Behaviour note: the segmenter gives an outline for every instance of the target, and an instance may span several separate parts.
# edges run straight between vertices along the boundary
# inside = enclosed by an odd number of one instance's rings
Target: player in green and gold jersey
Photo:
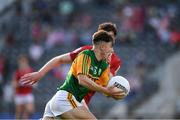
[[[106,60],[104,60],[98,61],[93,50],[85,50],[76,58],[72,64],[72,66],[68,74],[67,78],[65,82],[60,88],[60,90],[65,90],[73,94],[77,101],[81,102],[81,101],[84,97],[91,89],[88,88],[79,84],[78,77],[78,75],[85,75],[93,81],[103,86],[107,86],[106,85],[109,79],[108,73],[109,75],[109,69],[108,65],[109,65]]]
[[[85,95],[90,91],[95,91],[100,92],[107,95],[108,96],[115,98],[121,94],[121,92],[117,92],[117,89],[112,86],[110,87],[106,87],[107,84],[109,80],[110,70],[109,65],[107,61],[108,59],[111,55],[113,51],[113,40],[112,36],[108,34],[109,33],[102,30],[95,33],[92,38],[93,44],[93,49],[89,50],[86,50],[80,53],[73,62],[70,69],[65,82],[63,85],[58,87],[59,89],[58,91],[53,97],[46,105],[45,111],[44,114],[43,119],[51,119],[55,118],[68,119],[96,119],[94,115],[89,111],[89,109],[84,106],[83,105],[82,101]]]

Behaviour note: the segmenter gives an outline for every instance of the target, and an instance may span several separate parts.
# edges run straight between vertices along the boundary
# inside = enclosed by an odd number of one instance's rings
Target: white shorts
[[[33,94],[20,95],[16,94],[18,95],[15,95],[15,99],[13,100],[15,100],[15,104],[18,105],[26,104],[29,103],[33,103],[34,102],[34,98]]]
[[[84,102],[83,100],[81,103],[76,100],[74,96],[70,93],[66,91],[62,90],[58,90],[60,91],[57,91],[55,95],[52,98],[46,105],[43,117],[56,117],[74,108],[77,108],[79,106],[83,106]]]

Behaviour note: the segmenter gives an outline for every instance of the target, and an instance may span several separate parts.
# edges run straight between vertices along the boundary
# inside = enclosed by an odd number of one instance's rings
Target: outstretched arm
[[[71,63],[76,57],[80,52],[86,49],[90,49],[93,47],[91,46],[85,46],[81,47],[71,52],[55,57],[46,63],[39,71],[31,73],[24,75],[21,79],[21,83],[23,84],[32,85],[36,83],[38,81],[48,72],[54,68],[59,66],[61,64],[67,63]]]
[[[54,68],[55,68],[62,64],[67,63],[71,63],[72,61],[69,53],[68,53],[55,57],[49,61],[38,71],[41,76],[43,76],[48,72]]]
[[[54,68],[58,67],[60,65],[65,63],[69,63],[73,61],[72,60],[70,56],[70,53],[66,53],[66,54],[61,55],[53,58],[44,65],[39,71],[26,74],[23,76],[22,76],[20,81],[22,84],[31,85],[35,84],[37,82],[48,72]]]

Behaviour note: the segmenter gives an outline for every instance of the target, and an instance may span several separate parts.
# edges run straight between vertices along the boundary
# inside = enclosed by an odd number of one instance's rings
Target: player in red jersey
[[[92,49],[92,46],[83,46],[71,52],[55,57],[49,61],[37,72],[35,72],[27,74],[21,78],[21,82],[24,84],[32,85],[40,80],[45,74],[51,70],[56,67],[59,67],[59,65],[67,63],[71,63],[81,51],[89,49]],[[120,67],[121,63],[121,61],[119,57],[114,53],[111,56],[110,61],[109,59],[110,65],[110,75],[112,76],[116,75],[116,74]],[[108,23],[103,23],[99,25],[98,30],[104,30],[111,34],[115,43],[115,39],[117,32],[117,30],[116,25],[110,22],[106,22]],[[88,104],[91,98],[94,94],[94,92],[90,92],[85,98],[86,103]],[[124,98],[125,96],[125,94],[122,90],[121,98]]]
[[[32,93],[32,86],[26,85],[21,85],[19,81],[22,76],[28,73],[32,73],[33,71],[33,69],[29,66],[28,59],[26,56],[22,55],[21,54],[18,60],[18,68],[15,72],[13,78],[12,84],[14,88],[15,93],[14,98],[16,110],[16,119],[28,119],[30,116],[34,111],[34,97]]]

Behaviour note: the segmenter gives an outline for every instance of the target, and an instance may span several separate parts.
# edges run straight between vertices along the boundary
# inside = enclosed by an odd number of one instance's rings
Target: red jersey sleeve
[[[121,63],[122,63],[120,58],[114,53],[113,53],[111,57],[110,66],[110,71],[113,75],[114,76],[115,75],[117,70],[121,65]]]
[[[84,46],[82,47],[81,47],[71,52],[70,53],[71,60],[74,60],[79,53],[84,50],[92,49],[94,47],[92,46]]]

